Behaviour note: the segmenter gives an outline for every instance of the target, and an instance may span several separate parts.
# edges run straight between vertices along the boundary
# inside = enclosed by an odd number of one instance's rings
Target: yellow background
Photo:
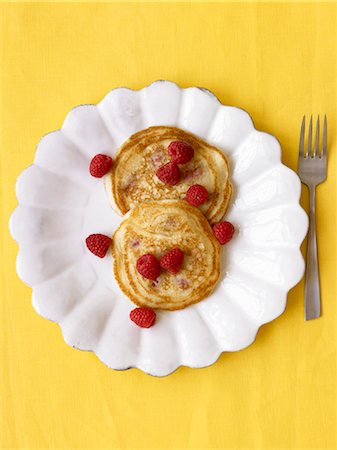
[[[12,3],[1,3],[2,32],[1,181],[1,314],[1,444],[3,449],[142,448],[322,449],[336,450],[336,212],[336,4],[175,3],[93,3]],[[222,355],[215,365],[198,371],[183,367],[167,378],[157,379],[135,370],[116,372],[105,367],[93,354],[74,350],[64,343],[58,326],[39,317],[30,305],[31,291],[17,277],[15,271],[16,246],[8,232],[7,221],[16,204],[14,189],[16,177],[33,159],[36,143],[43,134],[60,126],[67,112],[77,104],[98,102],[110,89],[122,85],[139,88],[159,78],[172,80],[184,86],[208,86],[224,103],[242,107],[251,113],[257,128],[275,134],[282,144],[284,163],[296,169],[298,135],[302,114],[327,113],[329,126],[329,179],[318,191],[318,211],[319,249],[324,314],[321,319],[306,323],[303,319],[303,282],[291,291],[285,315],[260,330],[255,344],[241,352]],[[302,201],[306,206],[307,196],[304,192]]]

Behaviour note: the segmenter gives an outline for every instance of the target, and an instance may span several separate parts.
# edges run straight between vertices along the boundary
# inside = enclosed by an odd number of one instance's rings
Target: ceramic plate
[[[152,375],[163,376],[173,372],[178,366],[203,367],[214,363],[222,352],[239,351],[252,343],[260,326],[278,317],[284,311],[288,291],[303,277],[304,266],[300,245],[307,231],[307,216],[299,204],[300,182],[296,174],[281,163],[280,145],[273,136],[255,129],[249,114],[241,109],[222,105],[210,91],[198,88],[182,89],[172,82],[158,81],[138,91],[123,88],[113,89],[98,105],[81,105],[70,111],[61,129],[44,136],[37,147],[34,163],[21,173],[17,181],[16,190],[19,205],[11,217],[10,226],[12,235],[19,245],[17,271],[21,279],[33,289],[33,306],[40,315],[59,324],[66,342],[75,348],[92,351],[108,366],[118,370],[136,367]],[[89,253],[84,243],[86,236],[92,233],[112,234],[122,220],[109,206],[102,179],[95,179],[88,174],[90,159],[97,153],[114,155],[119,146],[133,133],[152,125],[175,126],[192,133],[223,150],[230,160],[234,194],[226,219],[234,223],[236,234],[232,241],[222,248],[222,276],[213,294],[199,303],[179,311],[158,311],[156,325],[143,330],[130,321],[129,314],[135,305],[122,294],[113,277],[111,255],[102,260]]]

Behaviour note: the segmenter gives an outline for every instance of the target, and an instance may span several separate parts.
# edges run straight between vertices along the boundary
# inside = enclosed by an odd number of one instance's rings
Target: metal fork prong
[[[314,143],[314,147],[313,154],[312,156],[315,158],[319,153],[319,145],[320,129],[320,125],[319,116],[318,116],[316,124],[315,145]]]
[[[321,157],[322,157],[326,158],[327,154],[327,123],[326,114],[324,117],[323,133],[322,146],[322,152]]]
[[[308,136],[307,147],[305,157],[307,157],[311,156],[312,150],[312,114],[310,118],[309,129]]]
[[[305,127],[305,116],[304,114],[302,121],[301,129],[300,133],[299,150],[299,157],[304,157],[304,145]]]

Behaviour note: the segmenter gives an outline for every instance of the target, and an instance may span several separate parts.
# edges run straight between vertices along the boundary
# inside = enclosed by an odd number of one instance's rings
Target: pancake
[[[158,309],[171,310],[182,309],[205,298],[211,293],[219,278],[220,272],[220,245],[204,215],[195,207],[182,200],[164,200],[160,201],[151,201],[135,206],[126,216],[114,234],[113,239],[112,251],[114,259],[114,275],[121,289],[136,305]],[[143,277],[136,269],[136,262],[142,255],[150,253],[159,259],[166,251],[178,246],[184,253],[184,259],[183,266],[175,276],[163,269],[155,282]]]
[[[191,134],[175,127],[155,126],[143,130],[133,135],[122,145],[118,151],[111,170],[105,177],[105,185],[111,205],[116,212],[123,215],[136,205],[146,201],[168,199],[183,199],[188,188],[194,184],[201,184],[208,190],[209,196],[208,201],[198,207],[211,224],[218,222],[224,217],[232,194],[232,187],[229,177],[228,163],[225,156],[220,150]],[[181,177],[179,183],[174,186],[170,186],[163,183],[156,177],[156,170],[170,160],[167,148],[172,141],[183,141],[189,143],[194,148],[194,156],[190,162],[179,166]]]

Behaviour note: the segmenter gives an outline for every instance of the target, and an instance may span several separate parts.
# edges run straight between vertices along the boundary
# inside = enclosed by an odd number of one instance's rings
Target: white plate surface
[[[222,105],[214,95],[205,89],[193,88],[182,89],[172,82],[158,81],[138,91],[122,88],[114,89],[97,105],[81,105],[70,111],[61,129],[44,136],[38,145],[34,163],[21,173],[17,182],[16,191],[19,205],[10,219],[11,234],[19,245],[17,271],[21,279],[33,289],[33,306],[40,315],[60,324],[65,341],[77,349],[94,351],[107,366],[118,370],[135,367],[155,376],[166,376],[180,366],[203,367],[214,363],[222,352],[241,350],[252,343],[260,326],[278,317],[284,311],[288,291],[303,277],[304,262],[299,248],[306,234],[308,225],[307,216],[299,204],[301,186],[297,175],[281,163],[280,145],[272,135],[256,130],[248,113],[241,109]],[[129,313],[135,306],[119,289],[112,275],[112,260],[110,255],[102,260],[89,253],[84,244],[86,236],[92,233],[112,234],[122,219],[109,207],[102,180],[91,177],[88,172],[89,162],[96,153],[114,155],[118,148],[131,134],[152,125],[172,125],[193,133],[222,150],[229,158],[234,189],[234,197],[226,218],[234,224],[236,233],[232,241],[222,248],[222,277],[213,294],[207,299],[180,311],[158,311],[156,325],[149,329],[141,329],[130,321]]]

